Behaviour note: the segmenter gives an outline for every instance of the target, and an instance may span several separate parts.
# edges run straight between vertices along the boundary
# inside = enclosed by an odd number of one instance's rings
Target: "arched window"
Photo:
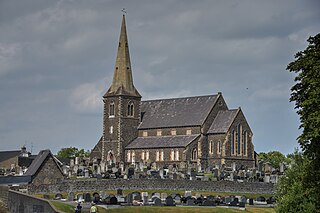
[[[131,158],[131,152],[129,150],[127,153],[127,162],[130,162]]]
[[[195,147],[192,152],[192,160],[197,160],[197,150]]]
[[[160,153],[157,149],[156,154],[156,161],[159,161],[160,159]]]
[[[163,161],[164,161],[164,151],[162,149],[160,155],[160,160]]]
[[[146,151],[146,160],[149,160],[149,151]]]
[[[217,154],[220,154],[221,152],[221,141],[219,140],[217,144]]]
[[[175,153],[173,149],[172,148],[170,155],[170,160],[173,161],[174,161],[175,157]]]
[[[209,153],[212,154],[213,152],[213,144],[212,139],[209,143]]]
[[[127,115],[131,117],[135,116],[134,115],[134,105],[131,101],[128,105]]]
[[[231,155],[234,155],[234,150],[235,136],[235,132],[233,129],[231,139]]]
[[[132,155],[132,164],[136,163],[135,162],[135,152],[133,150]]]
[[[143,150],[141,154],[141,159],[144,160],[145,160],[145,152]]]
[[[114,102],[112,101],[109,106],[109,117],[114,117],[115,115],[115,109]]]
[[[178,161],[179,159],[179,150],[176,150],[175,155],[175,160]]]
[[[243,134],[243,155],[247,155],[247,131],[244,131]]]
[[[242,125],[238,124],[237,129],[237,154],[240,155],[241,153],[241,134],[242,136],[241,131],[241,126]]]

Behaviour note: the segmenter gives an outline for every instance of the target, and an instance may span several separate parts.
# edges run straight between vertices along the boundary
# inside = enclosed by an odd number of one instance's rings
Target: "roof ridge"
[[[215,94],[213,95],[207,95],[191,96],[182,97],[174,98],[166,98],[160,99],[144,100],[140,102],[151,102],[155,101],[170,100],[179,99],[194,98],[209,97],[213,97],[218,95],[219,94]]]

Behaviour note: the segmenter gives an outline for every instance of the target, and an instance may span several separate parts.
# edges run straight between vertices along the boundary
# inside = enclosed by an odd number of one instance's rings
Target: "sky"
[[[267,152],[276,150],[286,154],[293,152],[298,145],[296,139],[300,133],[299,120],[293,103],[289,103],[290,89],[294,83],[294,74],[285,70],[288,63],[294,60],[295,53],[307,47],[307,38],[320,32],[320,1],[281,0],[260,1],[246,0],[196,0],[137,0],[133,1],[113,0],[0,0],[0,150],[17,150],[24,145],[35,155],[42,149],[50,149],[54,153],[65,147],[76,147],[91,151],[102,134],[102,123],[103,107],[102,96],[108,89],[112,80],[122,16],[122,8],[126,9],[127,29],[134,83],[141,95],[143,100],[215,94],[221,91],[230,109],[241,107],[253,132],[253,141],[256,152]]]

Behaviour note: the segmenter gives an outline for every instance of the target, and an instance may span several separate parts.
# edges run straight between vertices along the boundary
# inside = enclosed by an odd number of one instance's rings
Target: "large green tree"
[[[278,151],[271,151],[267,153],[261,152],[259,154],[259,159],[265,161],[263,162],[267,162],[271,163],[272,167],[278,169],[280,168],[280,163],[287,163],[287,165],[290,161],[291,160],[284,155]]]
[[[83,157],[88,157],[89,155],[89,151],[85,151],[84,149],[79,149],[75,147],[71,147],[67,148],[62,148],[59,152],[58,150],[57,157],[66,158]]]
[[[309,46],[303,51],[298,52],[295,56],[295,60],[288,65],[287,70],[294,72],[298,75],[294,78],[296,83],[291,89],[291,94],[290,101],[295,102],[295,107],[300,118],[302,133],[297,139],[303,151],[302,156],[291,169],[287,170],[286,177],[282,178],[278,186],[277,192],[279,203],[277,208],[279,212],[320,212],[320,125],[320,34],[308,38]],[[309,207],[315,209],[310,211]],[[307,208],[302,208],[303,205]]]

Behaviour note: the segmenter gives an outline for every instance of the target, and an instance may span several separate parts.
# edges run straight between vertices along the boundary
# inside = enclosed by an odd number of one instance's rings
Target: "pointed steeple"
[[[138,97],[142,97],[141,96],[134,86],[133,83],[132,73],[130,59],[128,43],[126,28],[125,15],[123,15],[122,20],[121,30],[120,34],[118,50],[115,66],[114,70],[114,74],[112,84],[107,92],[104,96],[104,97],[117,95],[126,95]]]

